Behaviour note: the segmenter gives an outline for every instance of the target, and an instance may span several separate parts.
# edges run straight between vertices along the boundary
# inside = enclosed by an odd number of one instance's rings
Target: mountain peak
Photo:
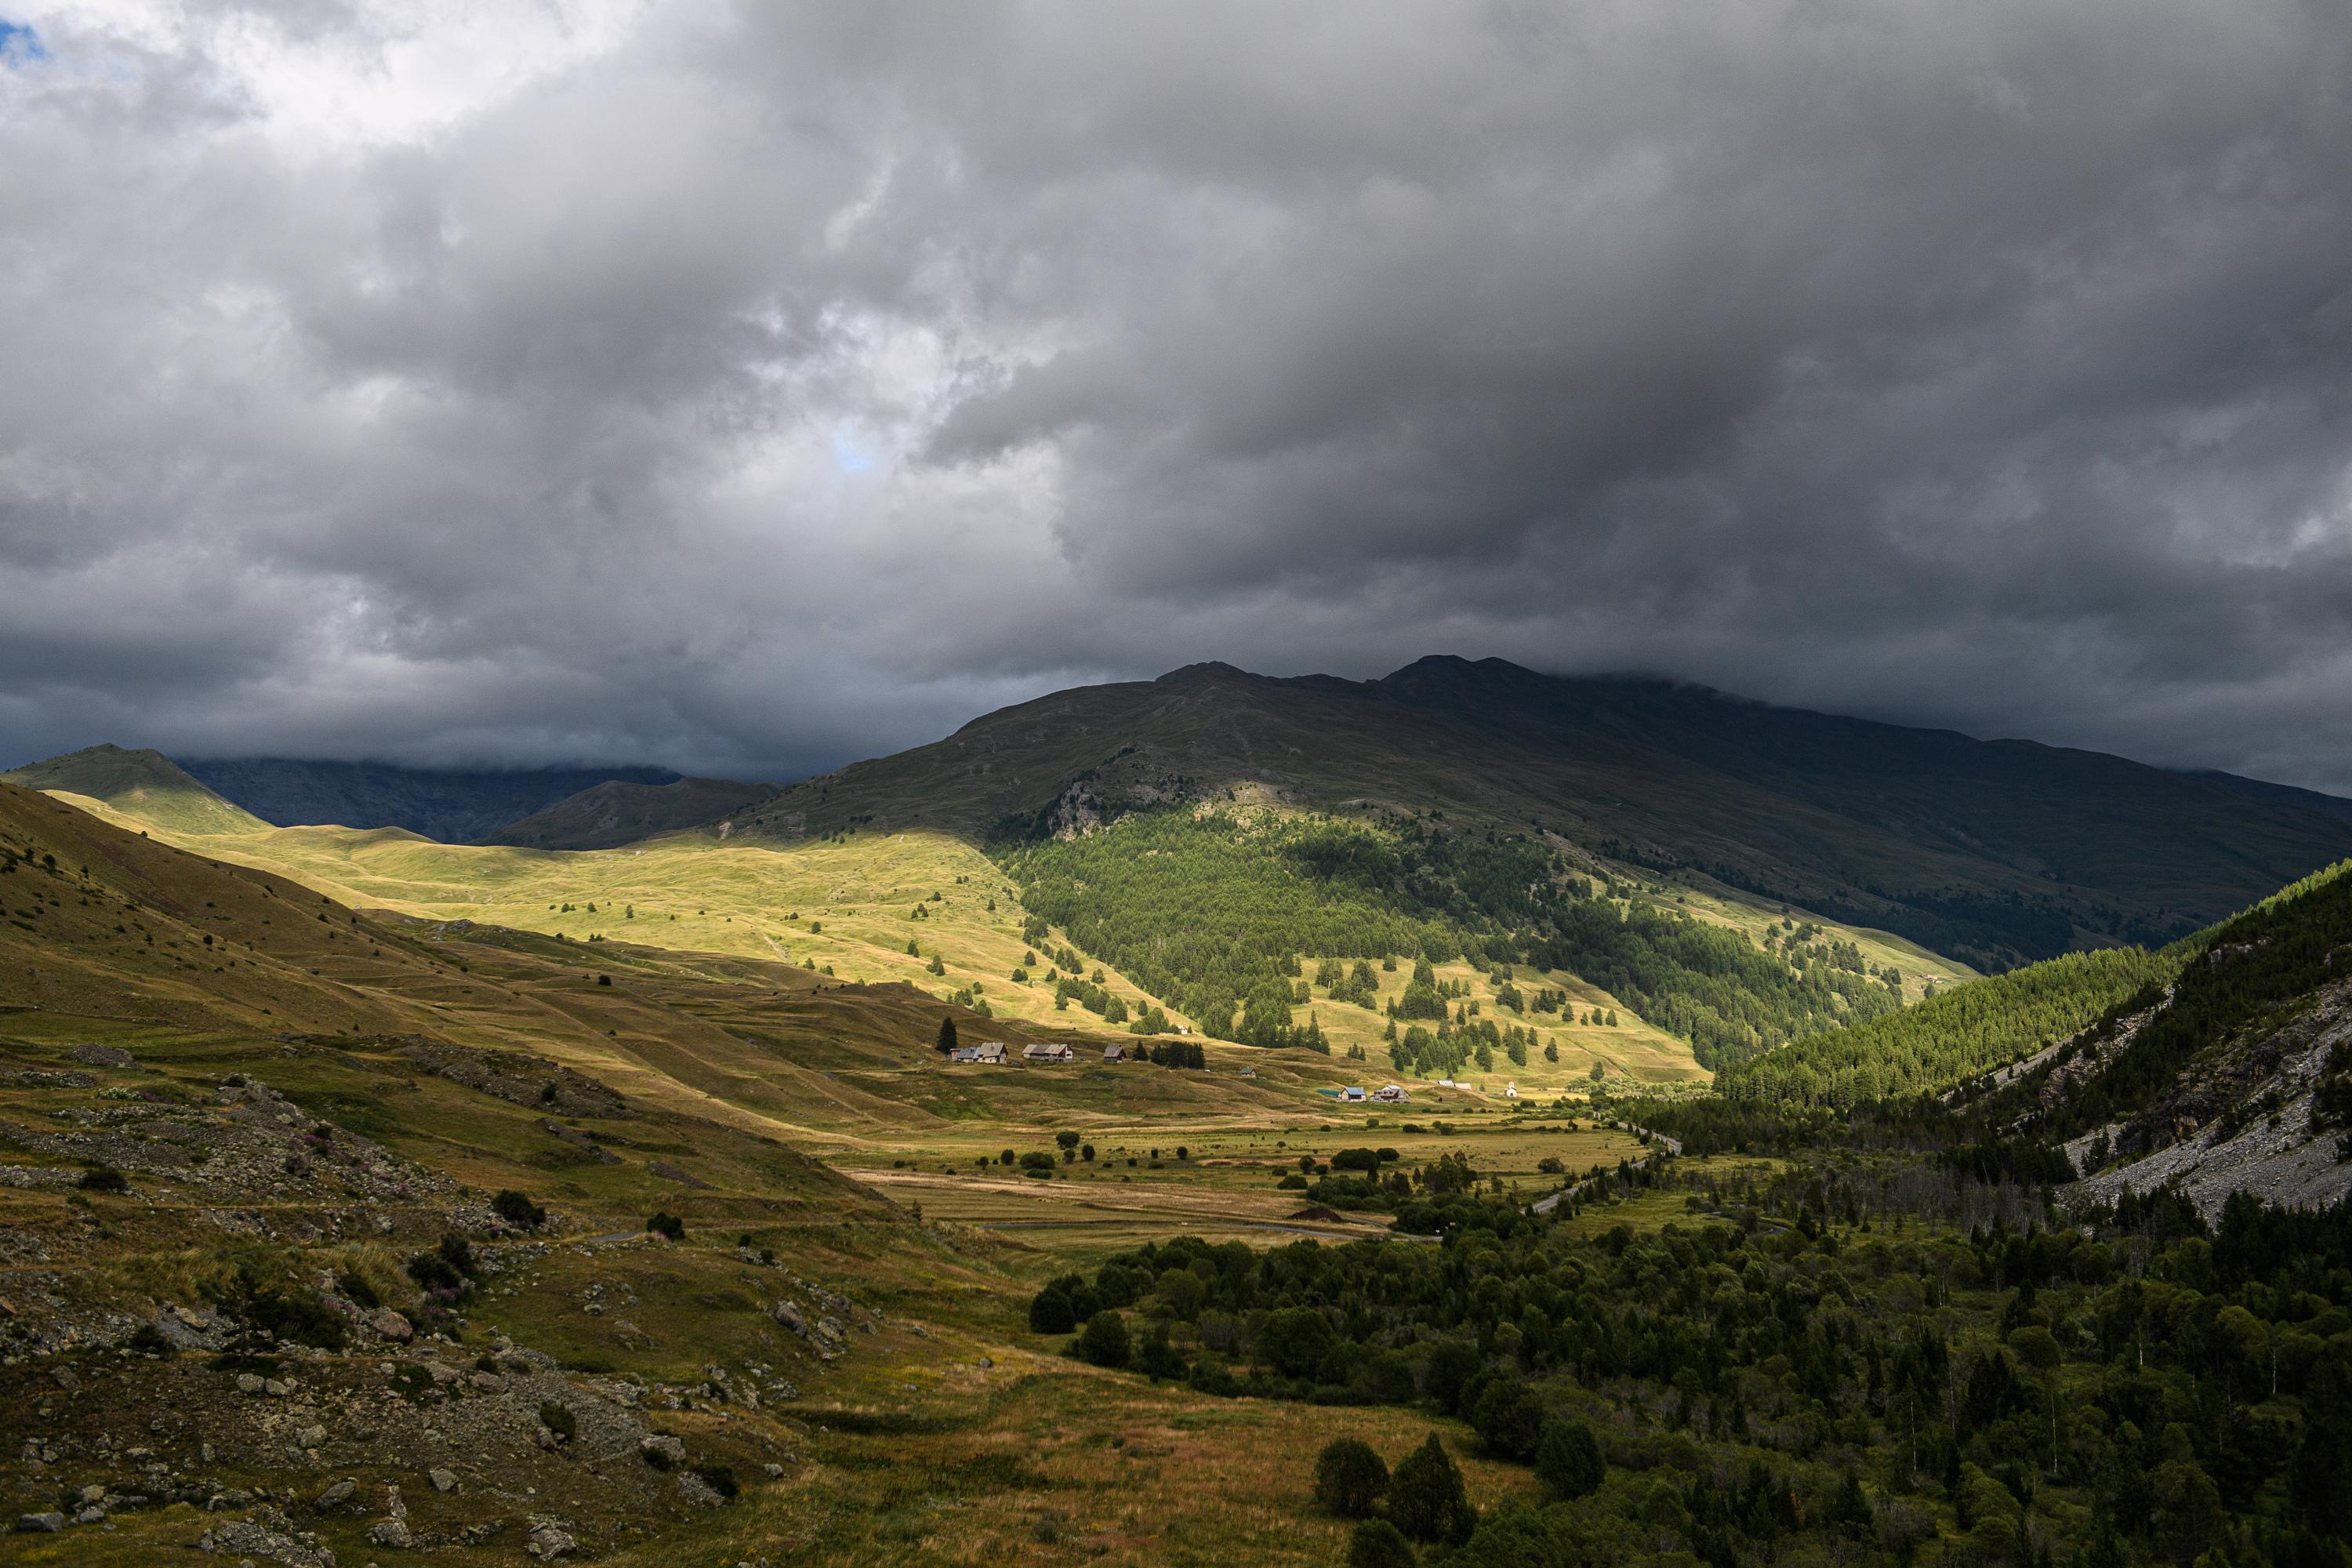
[[[1154,684],[1193,684],[1223,679],[1255,680],[1262,678],[1224,661],[1205,661],[1185,665],[1158,677]]]

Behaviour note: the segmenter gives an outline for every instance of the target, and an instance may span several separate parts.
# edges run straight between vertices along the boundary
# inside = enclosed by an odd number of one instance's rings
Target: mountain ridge
[[[272,826],[400,826],[443,843],[481,842],[499,830],[598,784],[616,781],[658,785],[676,782],[681,775],[667,768],[648,764],[524,769],[427,769],[378,762],[250,757],[182,760],[180,767],[212,791]]]
[[[1153,680],[1074,688],[979,717],[930,745],[858,763],[790,787],[732,824],[732,831],[787,840],[848,831],[930,829],[986,842],[1087,829],[1127,812],[1223,798],[1284,807],[1552,833],[1601,856],[1664,873],[1701,872],[1752,893],[1899,933],[1990,968],[2077,947],[2173,940],[2352,850],[2352,818],[2105,753],[1790,709],[1654,677],[1550,677],[1505,661],[1431,655],[1376,680],[1256,676],[1219,661],[1183,666]]]

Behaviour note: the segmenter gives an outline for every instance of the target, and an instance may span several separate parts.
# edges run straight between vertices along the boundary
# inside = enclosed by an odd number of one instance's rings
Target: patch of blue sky
[[[832,455],[838,467],[845,472],[855,474],[867,471],[875,466],[877,458],[875,454],[845,431],[835,430],[831,437]]]
[[[19,67],[47,58],[47,51],[36,31],[28,25],[15,22],[0,16],[0,66]]]

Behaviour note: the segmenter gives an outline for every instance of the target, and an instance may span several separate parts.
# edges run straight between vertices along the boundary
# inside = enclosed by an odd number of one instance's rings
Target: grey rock
[[[541,1523],[532,1528],[526,1543],[526,1550],[534,1557],[543,1561],[551,1561],[577,1550],[577,1542],[569,1532],[551,1523]]]
[[[257,1374],[250,1373],[242,1373],[236,1375],[236,1386],[239,1393],[248,1394],[259,1394],[264,1391],[265,1380]]]
[[[122,1068],[133,1068],[137,1065],[135,1058],[128,1051],[119,1047],[93,1043],[78,1046],[67,1053],[70,1059],[86,1066]]]
[[[414,1336],[414,1329],[408,1319],[399,1312],[389,1309],[382,1309],[368,1314],[365,1321],[370,1330],[383,1339],[399,1343],[409,1343]]]
[[[278,1398],[289,1397],[292,1392],[292,1384],[288,1381],[272,1378],[265,1378],[262,1384],[263,1392],[268,1396]]]
[[[337,1481],[322,1490],[314,1500],[314,1507],[322,1510],[338,1508],[348,1502],[356,1491],[355,1482],[348,1479]]]
[[[681,1439],[663,1433],[644,1436],[639,1443],[639,1453],[649,1456],[658,1455],[672,1467],[685,1464],[687,1452]]]
[[[62,1513],[54,1510],[46,1512],[19,1514],[16,1528],[21,1532],[59,1532],[65,1528],[66,1519]]]
[[[387,1518],[373,1522],[369,1531],[368,1541],[376,1546],[392,1549],[405,1549],[414,1544],[414,1535],[404,1519]]]
[[[328,1434],[323,1425],[314,1424],[301,1428],[295,1433],[294,1441],[297,1447],[307,1449],[320,1447],[327,1441]]]
[[[283,1513],[273,1507],[263,1506],[247,1518],[215,1526],[199,1545],[209,1542],[208,1550],[277,1562],[288,1568],[334,1568],[333,1552],[301,1538]]]
[[[455,1472],[444,1468],[436,1467],[427,1471],[427,1478],[437,1492],[447,1493],[457,1487],[458,1479]]]

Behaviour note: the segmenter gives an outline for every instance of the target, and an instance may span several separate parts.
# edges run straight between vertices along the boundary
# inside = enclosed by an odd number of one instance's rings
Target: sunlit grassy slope
[[[352,902],[442,921],[468,920],[553,935],[589,948],[613,941],[811,964],[843,980],[901,981],[943,997],[976,985],[992,1013],[1049,1027],[1094,1021],[1056,1010],[1040,963],[1025,986],[1010,979],[1028,951],[1021,938],[1024,911],[992,864],[964,842],[937,834],[864,835],[789,849],[736,845],[700,837],[671,837],[610,851],[557,851],[438,844],[399,831],[303,826],[235,837],[175,836],[175,840],[228,861],[273,868]],[[1133,984],[1107,971],[1104,984],[1137,1004],[1146,999]]]
[[[397,829],[255,826],[236,833],[189,833],[140,809],[64,796],[131,831],[144,831],[225,861],[275,871],[351,904],[442,921],[466,921],[562,938],[587,963],[616,943],[791,963],[817,978],[906,984],[931,996],[976,999],[999,1019],[1047,1034],[1100,1026],[1076,1006],[1061,1011],[1043,976],[1051,959],[1022,941],[1024,910],[1002,870],[966,841],[940,833],[857,830],[792,846],[737,843],[710,834],[675,835],[611,850],[567,851],[439,844]],[[1554,1094],[1584,1088],[1596,1063],[1610,1076],[1659,1084],[1705,1080],[1685,1043],[1647,1025],[1618,998],[1568,973],[1521,971],[1518,985],[1564,989],[1575,1016],[1498,1013],[1489,976],[1466,963],[1441,966],[1443,977],[1466,984],[1485,1016],[1538,1029],[1538,1042],[1523,1067],[1497,1056],[1495,1069],[1467,1075],[1483,1093]],[[1380,1083],[1394,1077],[1381,1039],[1386,1016],[1318,995],[1309,1005],[1339,1057],[1316,1067],[1264,1058],[1269,1073],[1312,1072],[1324,1083]],[[1626,878],[1630,897],[1672,906],[1759,936],[1780,909],[1696,878],[1676,886]],[[1824,922],[1826,934],[1858,943],[1872,962],[1900,967],[1913,998],[1928,978],[1947,984],[1970,972],[1895,937]],[[1113,968],[1087,954],[1107,988],[1137,1007],[1150,997]],[[1401,993],[1408,970],[1380,973],[1381,1002]],[[1617,1014],[1615,1028],[1583,1021],[1594,1009]],[[1344,1058],[1351,1045],[1367,1052],[1362,1063]]]
[[[0,773],[0,780],[33,790],[63,792],[100,803],[135,820],[139,826],[187,834],[217,835],[267,831],[269,825],[217,795],[158,752],[101,744]]]

